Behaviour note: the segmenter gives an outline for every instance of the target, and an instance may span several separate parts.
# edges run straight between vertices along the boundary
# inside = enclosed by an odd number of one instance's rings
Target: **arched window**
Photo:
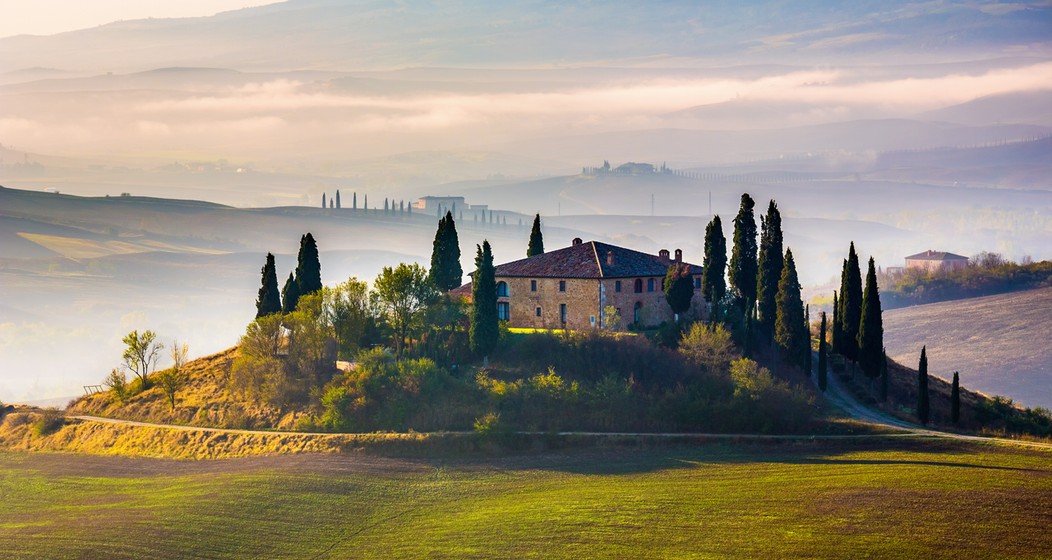
[[[506,282],[501,281],[497,283],[496,287],[497,297],[509,297],[508,286]]]
[[[643,284],[642,279],[636,279],[634,283],[634,292],[637,293],[642,293],[643,291]]]
[[[633,322],[637,324],[641,322],[641,311],[643,306],[642,302],[637,301],[634,306],[633,318]]]
[[[655,287],[655,285],[654,278],[648,278],[647,283],[647,291],[649,292],[653,292]]]

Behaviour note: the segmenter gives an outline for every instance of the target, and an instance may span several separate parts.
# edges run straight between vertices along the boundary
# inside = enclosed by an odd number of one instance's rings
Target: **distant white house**
[[[922,269],[928,272],[932,272],[954,270],[965,268],[969,261],[968,257],[946,252],[927,250],[928,251],[905,257],[905,267],[907,270],[914,269]]]

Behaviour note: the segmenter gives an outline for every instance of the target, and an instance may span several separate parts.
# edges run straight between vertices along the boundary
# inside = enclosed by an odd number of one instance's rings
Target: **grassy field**
[[[44,453],[0,452],[0,548],[13,558],[426,558],[859,558],[1048,558],[1052,553],[1047,531],[1052,515],[1052,455],[1046,452],[972,444],[903,442],[888,450],[858,443],[711,445],[643,450],[595,450],[480,460],[390,459],[357,454],[279,456],[210,461],[185,461]]]

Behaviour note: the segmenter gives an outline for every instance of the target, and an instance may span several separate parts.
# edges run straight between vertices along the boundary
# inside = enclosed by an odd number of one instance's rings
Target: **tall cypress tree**
[[[257,309],[256,319],[268,315],[282,312],[282,307],[281,298],[276,277],[275,259],[273,254],[268,252],[265,264],[262,268],[261,272],[262,278],[261,286],[258,292],[256,305]]]
[[[804,322],[804,309],[801,296],[800,286],[791,250],[787,249],[785,256],[783,269],[779,284],[779,289],[776,299],[775,341],[787,361],[802,369],[806,367],[803,353],[809,350],[808,340],[803,336],[801,327]]]
[[[431,259],[430,278],[437,288],[442,291],[448,291],[461,285],[463,272],[460,262],[459,240],[452,213],[447,211],[446,215],[440,220],[433,244],[433,250]]]
[[[352,210],[357,210],[357,198],[356,191],[352,192]]]
[[[868,264],[868,269],[863,297],[859,331],[857,336],[858,354],[858,361],[866,375],[871,378],[877,377],[880,373],[880,364],[883,348],[883,336],[882,313],[876,277],[874,258],[870,257]]]
[[[526,256],[530,257],[544,253],[544,246],[539,213],[537,213],[533,222]]]
[[[740,311],[744,313],[749,302],[754,300],[757,289],[756,283],[757,275],[757,261],[756,226],[753,210],[755,205],[754,200],[746,193],[742,193],[740,208],[734,222],[734,232],[733,237],[734,245],[729,263],[729,273],[730,285],[737,299]]]
[[[841,312],[842,352],[848,358],[857,362],[859,358],[858,347],[858,334],[861,320],[863,289],[857,253],[852,242],[850,248],[844,275],[844,283],[842,287],[840,304]]]
[[[818,357],[818,385],[821,391],[825,392],[827,385],[827,376],[828,362],[827,352],[828,352],[826,340],[827,320],[825,312],[821,312],[821,316]]]
[[[723,231],[720,217],[716,214],[706,227],[705,237],[702,285],[702,290],[706,301],[712,305],[712,316],[717,318],[719,313],[718,306],[726,292],[726,268],[727,264],[726,241]]]
[[[844,294],[846,293],[847,271],[847,258],[842,261],[841,277],[840,281],[839,298],[836,309],[836,318],[834,334],[834,341],[833,351],[843,356],[845,355],[844,342],[843,320],[844,314]]]
[[[960,398],[959,373],[955,371],[953,377],[951,391],[951,420],[955,425],[959,423],[960,415]]]
[[[841,336],[839,333],[839,312],[838,291],[833,291],[833,314],[830,329],[830,336],[831,340],[830,345],[832,353],[838,353],[838,340]]]
[[[314,293],[322,289],[319,254],[317,246],[312,234],[308,233],[301,237],[301,243],[298,256],[298,263],[295,273],[297,288],[297,297]]]
[[[366,193],[364,196],[364,201],[363,205],[364,209],[366,212],[367,213],[369,208],[368,205],[368,196]]]
[[[289,313],[295,311],[296,307],[298,303],[299,295],[298,287],[292,272],[290,272],[289,276],[282,290],[282,313]]]
[[[758,310],[758,321],[761,329],[768,338],[773,333],[776,316],[776,298],[783,265],[783,239],[780,214],[775,201],[771,199],[766,216],[761,216],[761,233],[758,257],[757,300]]]
[[[888,377],[888,360],[886,352],[886,349],[882,349],[880,367],[880,374],[881,378],[880,393],[881,402],[887,402],[888,396],[888,386],[889,382]]]
[[[484,240],[482,246],[477,246],[477,252],[475,261],[476,269],[473,280],[472,291],[473,305],[470,320],[469,341],[471,350],[477,355],[485,357],[495,348],[499,339],[499,323],[497,311],[497,301],[495,275],[492,252],[488,240]]]
[[[929,418],[929,403],[926,346],[922,348],[918,369],[918,389],[917,416],[922,425],[927,425]]]
[[[811,350],[811,340],[809,304],[806,304],[804,311],[804,321],[802,327],[801,334],[805,340],[805,344],[802,350],[804,354],[805,372],[809,377],[812,370],[813,362],[813,356]]]
[[[321,208],[324,209],[326,208],[326,194],[323,192],[321,203]]]
[[[337,189],[335,195],[335,205],[336,209],[340,209],[341,207],[340,191]]]

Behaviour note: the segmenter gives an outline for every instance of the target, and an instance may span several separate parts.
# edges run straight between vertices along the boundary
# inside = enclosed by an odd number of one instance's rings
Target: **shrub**
[[[64,425],[65,419],[64,414],[56,408],[51,407],[43,410],[39,415],[32,425],[31,431],[34,436],[40,437],[48,435],[57,431]]]
[[[736,350],[731,337],[731,333],[721,324],[717,324],[711,327],[701,322],[693,324],[689,331],[684,334],[679,346],[679,352],[690,361],[703,366],[711,373],[725,372],[728,363],[736,357]]]
[[[500,421],[500,413],[489,412],[481,417],[475,419],[473,426],[475,432],[484,435],[489,434],[493,434],[507,431]]]
[[[124,371],[114,367],[104,381],[104,385],[109,387],[117,401],[124,402],[129,395],[129,385]]]

